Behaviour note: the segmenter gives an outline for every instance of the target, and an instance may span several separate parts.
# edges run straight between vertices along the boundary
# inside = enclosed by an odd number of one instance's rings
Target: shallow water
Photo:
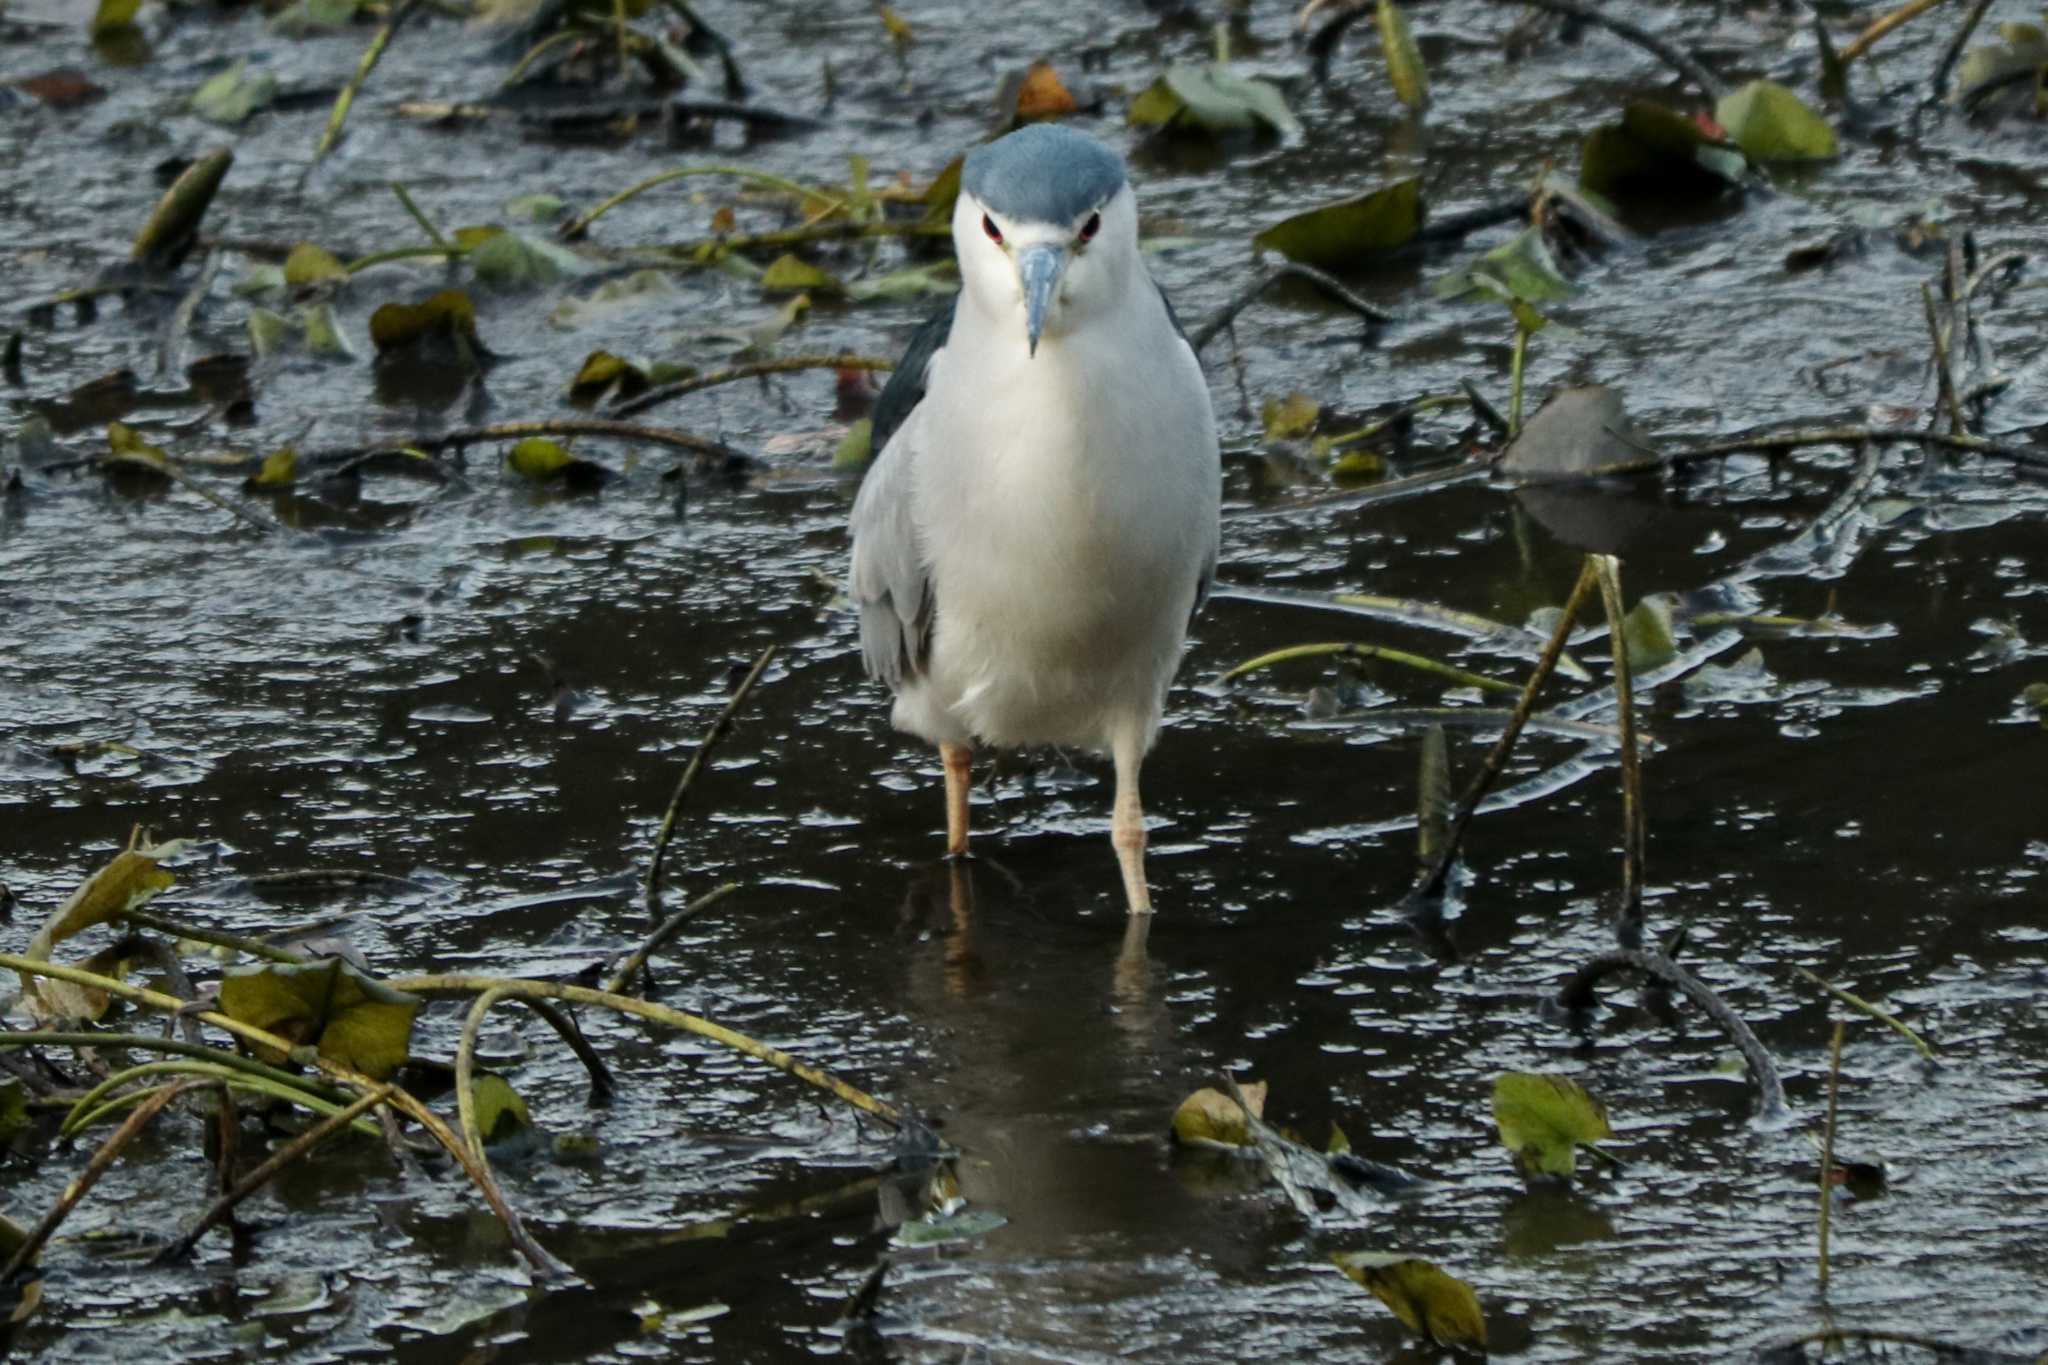
[[[1841,1085],[1843,1149],[1891,1165],[1891,1193],[1837,1209],[1833,1320],[2033,1353],[2043,1349],[2048,1043],[2037,1007],[2048,966],[2048,733],[2018,694],[2048,676],[2048,494],[2007,467],[1883,450],[1872,501],[1827,545],[1795,540],[1856,472],[1851,451],[1704,467],[1678,480],[1624,571],[1627,596],[1737,582],[1741,609],[1847,620],[1865,635],[1727,642],[1703,671],[1647,694],[1650,917],[1777,1053],[1797,1118],[1762,1129],[1721,1036],[1693,1010],[1669,1024],[1610,987],[1615,1011],[1574,1033],[1540,1009],[1560,980],[1613,941],[1600,901],[1619,881],[1619,799],[1611,750],[1568,737],[1527,738],[1507,785],[1579,766],[1474,827],[1452,963],[1433,959],[1395,908],[1413,875],[1418,732],[1373,713],[1444,701],[1419,675],[1292,668],[1237,694],[1200,685],[1229,664],[1289,643],[1350,638],[1446,655],[1449,636],[1227,597],[1207,609],[1147,780],[1158,916],[1141,962],[1125,956],[1103,765],[1085,756],[1009,756],[977,799],[978,855],[959,882],[942,865],[936,757],[892,733],[837,593],[852,484],[834,475],[831,376],[711,389],[652,416],[770,456],[751,477],[690,471],[680,513],[670,455],[586,448],[625,476],[595,498],[534,491],[478,446],[453,488],[373,474],[355,500],[258,503],[304,531],[259,538],[198,498],[33,471],[0,512],[0,878],[21,900],[0,941],[9,952],[135,822],[198,841],[163,908],[248,934],[338,917],[380,970],[566,975],[635,944],[649,926],[633,885],[682,762],[761,647],[782,650],[692,795],[669,865],[682,891],[741,885],[661,957],[663,998],[820,1063],[941,1123],[967,1200],[1009,1220],[977,1239],[890,1255],[877,1326],[900,1360],[1431,1359],[1328,1260],[1336,1250],[1412,1250],[1473,1283],[1501,1356],[1721,1361],[1824,1326],[1813,1271],[1815,1153],[1829,1015],[1794,963],[1898,1010],[1940,1049],[1938,1068],[1872,1023],[1852,1024]],[[494,1014],[485,1045],[552,1131],[596,1133],[598,1161],[507,1165],[507,1193],[588,1288],[534,1292],[494,1223],[456,1181],[397,1180],[380,1151],[339,1147],[256,1203],[269,1228],[245,1255],[209,1240],[191,1268],[146,1271],[98,1238],[190,1218],[204,1173],[189,1122],[167,1124],[85,1201],[46,1256],[48,1298],[19,1349],[50,1361],[142,1354],[760,1360],[856,1350],[835,1319],[886,1248],[871,1173],[887,1139],[783,1077],[705,1044],[587,1017],[623,1088],[608,1109],[587,1108],[582,1070],[533,1019]],[[1131,90],[1211,40],[1131,7],[899,5],[919,39],[898,61],[862,2],[706,6],[769,105],[818,112],[828,60],[838,97],[826,129],[747,144],[725,125],[703,146],[563,146],[499,124],[453,131],[397,116],[397,100],[478,98],[506,64],[442,19],[400,35],[327,164],[297,188],[326,101],[252,119],[208,226],[234,239],[322,240],[345,256],[417,238],[384,183],[399,178],[442,224],[496,221],[510,196],[547,190],[583,206],[663,166],[714,158],[812,179],[840,176],[848,151],[920,184],[981,132],[999,75],[1038,55],[1093,54],[1088,79]],[[1866,90],[1873,119],[1828,167],[1777,175],[1779,192],[1678,220],[1591,267],[1531,352],[1529,388],[1612,383],[1644,431],[1670,444],[1764,425],[1919,422],[1933,402],[1918,289],[1940,266],[1883,232],[1824,270],[1787,269],[1791,248],[1928,210],[1993,253],[2044,249],[2041,124],[1978,128]],[[1308,137],[1199,150],[1136,141],[1112,112],[1080,123],[1128,150],[1181,316],[1206,318],[1247,279],[1249,233],[1287,212],[1422,170],[1438,214],[1513,196],[1629,96],[1668,90],[1662,69],[1597,32],[1503,63],[1495,5],[1417,8],[1438,102],[1418,126],[1386,98],[1369,23],[1351,30],[1324,90],[1306,81],[1287,9],[1258,5],[1234,49],[1289,88]],[[150,10],[151,60],[117,69],[31,14],[0,22],[0,75],[79,64],[111,93],[79,111],[0,107],[0,254],[17,303],[47,298],[118,258],[159,191],[145,167],[226,140],[180,107],[224,53],[248,52],[291,88],[334,85],[368,33],[285,41],[246,11],[171,24]],[[681,273],[667,305],[567,332],[544,323],[554,296],[478,296],[493,368],[487,413],[434,409],[377,382],[364,329],[372,307],[434,288],[441,266],[368,271],[338,305],[361,359],[259,367],[253,427],[144,428],[177,453],[352,445],[482,420],[546,416],[589,349],[716,359],[686,334],[773,310],[738,281]],[[1385,505],[1301,504],[1255,453],[1226,463],[1225,583],[1414,597],[1516,623],[1569,591],[1580,557],[1504,491],[1472,486]],[[1227,449],[1256,449],[1259,403],[1298,389],[1345,413],[1475,381],[1504,401],[1509,332],[1496,306],[1435,301],[1427,282],[1509,230],[1356,281],[1402,319],[1374,336],[1312,294],[1278,290],[1205,353]],[[1272,1082],[1268,1114],[1315,1143],[1337,1122],[1360,1153],[1431,1181],[1369,1220],[1309,1227],[1257,1175],[1175,1157],[1163,1136],[1176,1103],[1226,1069]],[[1571,1192],[1524,1189],[1487,1117],[1491,1079],[1511,1069],[1572,1074],[1611,1106],[1623,1170],[1584,1174]],[[30,327],[6,422],[120,364],[153,374],[154,332],[109,302],[95,326]],[[1809,38],[1776,13],[1627,6],[1736,78],[1766,69],[1811,89]],[[2035,287],[1978,309],[2007,388],[1986,430],[2016,432],[2048,412],[2047,295]],[[593,234],[612,246],[699,236],[728,192],[698,181],[620,207]],[[925,305],[819,305],[788,337],[789,350],[892,350]],[[374,869],[408,881],[339,895],[257,895],[233,879],[313,865]],[[0,1208],[32,1220],[84,1160],[7,1158]],[[194,329],[196,354],[244,346],[231,252]],[[1882,79],[1921,81],[1936,43],[1900,43]],[[427,1015],[420,1052],[448,1055],[460,1022],[444,1004]],[[1494,732],[1453,728],[1450,755],[1462,781]],[[1463,417],[1418,426],[1422,454],[1454,455]],[[142,751],[60,763],[52,746],[104,739]],[[1302,693],[1338,684],[1345,715],[1309,720]],[[1521,660],[1470,648],[1460,665],[1515,679]],[[723,1314],[648,1327],[647,1304]],[[1604,641],[1573,651],[1604,679]]]

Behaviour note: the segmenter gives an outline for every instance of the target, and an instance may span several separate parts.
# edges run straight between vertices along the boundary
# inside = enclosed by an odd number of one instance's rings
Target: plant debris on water
[[[1376,0],[1103,6],[578,0],[19,0],[0,7],[0,255],[10,284],[0,343],[0,1353],[45,1360],[490,1353],[496,1359],[1258,1359],[2041,1360],[2048,945],[2048,290],[2048,15],[2019,0],[1800,7]],[[861,472],[902,417],[877,395],[901,352],[959,288],[948,233],[967,148],[1049,118],[1101,137],[1130,162],[1146,254],[1209,378],[1225,450],[1224,556],[1147,775],[1158,916],[1127,922],[1094,828],[1102,768],[1087,754],[1009,756],[980,790],[975,859],[937,861],[935,771],[860,679],[841,528]]]

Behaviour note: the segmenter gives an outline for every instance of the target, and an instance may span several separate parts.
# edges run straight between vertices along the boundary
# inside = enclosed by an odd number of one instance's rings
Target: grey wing
[[[932,361],[945,344],[953,324],[958,298],[956,294],[928,317],[913,333],[889,380],[878,397],[872,413],[872,451],[883,452],[894,434],[910,416],[924,395],[927,375]]]
[[[1190,623],[1202,611],[1209,597],[1213,583],[1219,549],[1212,543],[1198,576],[1195,598],[1190,613]],[[1168,320],[1179,337],[1193,353],[1193,344],[1188,336],[1166,291],[1154,279],[1154,283]]]
[[[867,673],[895,689],[923,672],[928,656],[934,600],[914,515],[912,477],[921,437],[920,412],[910,411],[868,469],[851,513],[852,558],[850,592],[859,609],[862,647]]]

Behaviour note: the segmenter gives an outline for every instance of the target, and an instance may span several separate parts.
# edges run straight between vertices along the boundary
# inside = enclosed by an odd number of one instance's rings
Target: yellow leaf
[[[1176,1140],[1186,1144],[1227,1147],[1251,1146],[1252,1139],[1243,1109],[1229,1096],[1213,1088],[1203,1088],[1189,1095],[1178,1108],[1172,1122],[1172,1131]],[[1257,1082],[1240,1086],[1253,1115],[1261,1118],[1268,1089],[1267,1083]]]
[[[516,443],[507,456],[508,465],[524,478],[536,481],[543,481],[562,473],[576,461],[559,442],[543,437],[528,437]]]
[[[1320,415],[1320,406],[1314,399],[1299,391],[1289,393],[1284,398],[1263,402],[1261,410],[1265,441],[1272,442],[1295,438],[1308,434],[1314,427]]]
[[[88,30],[96,36],[129,26],[134,23],[140,8],[141,0],[99,0]]]
[[[1346,1274],[1385,1303],[1406,1326],[1436,1344],[1449,1347],[1484,1348],[1488,1335],[1478,1297],[1467,1283],[1451,1276],[1429,1261],[1407,1256],[1359,1252],[1340,1254],[1332,1259]]]
[[[287,285],[295,288],[311,286],[334,280],[347,280],[348,273],[344,265],[334,254],[312,242],[301,242],[293,247],[284,265],[284,274]]]
[[[883,3],[879,8],[879,17],[892,41],[901,46],[914,42],[914,34],[910,26],[893,7]]]
[[[1503,1144],[1516,1153],[1528,1171],[1567,1177],[1576,1170],[1576,1146],[1612,1136],[1605,1108],[1576,1082],[1563,1077],[1524,1073],[1505,1073],[1495,1081],[1491,1107]]]
[[[1429,100],[1426,66],[1404,15],[1392,0],[1377,0],[1376,19],[1391,84],[1398,99],[1410,108],[1419,112],[1428,106]]]
[[[293,446],[284,446],[266,457],[260,469],[250,480],[251,485],[261,487],[275,487],[288,485],[295,481],[297,453]]]

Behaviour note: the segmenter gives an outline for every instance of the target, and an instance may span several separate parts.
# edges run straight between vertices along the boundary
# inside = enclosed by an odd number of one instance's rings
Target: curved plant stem
[[[685,258],[686,263],[695,264],[707,253],[741,251],[802,245],[815,242],[908,237],[946,238],[951,236],[951,225],[943,223],[881,221],[865,223],[854,223],[836,220],[807,226],[756,233],[715,236],[653,246],[646,249],[673,258]]]
[[[652,189],[680,179],[710,175],[730,176],[793,194],[807,201],[816,201],[824,205],[821,216],[843,210],[844,202],[826,193],[780,176],[738,165],[712,164],[677,168],[651,176],[614,194],[562,226],[557,233],[564,240],[575,240],[585,235],[592,224],[609,211]]]
[[[517,1215],[494,1186],[483,1179],[458,1136],[422,1102],[400,1087],[392,1090],[389,1103],[420,1124],[461,1166],[486,1199],[515,1247],[544,1278],[570,1277],[574,1272],[530,1238]],[[0,969],[95,987],[145,1007],[176,1014],[186,1005],[176,997],[74,967],[11,954],[0,954]],[[201,1021],[251,1043],[303,1060],[333,1080],[363,1094],[382,1087],[382,1083],[307,1048],[298,1048],[289,1040],[215,1011],[202,1011],[195,1016]]]
[[[230,1190],[222,1194],[187,1231],[156,1254],[153,1263],[162,1264],[184,1258],[204,1233],[228,1216],[233,1209],[266,1184],[286,1166],[304,1156],[346,1126],[355,1125],[375,1136],[381,1131],[373,1124],[360,1123],[361,1116],[377,1105],[388,1101],[393,1087],[387,1085],[361,1096],[348,1106],[324,1118],[269,1156]]]
[[[459,975],[435,975],[391,979],[386,984],[395,989],[428,996],[470,995],[496,988],[515,996],[535,996],[603,1007],[716,1041],[816,1087],[895,1127],[908,1121],[900,1110],[789,1054],[701,1017],[624,995],[560,983],[517,978]],[[0,956],[0,968],[8,963]]]
[[[147,1063],[132,1067],[107,1078],[75,1103],[60,1128],[60,1137],[71,1138],[106,1115],[134,1102],[138,1095],[126,1094],[105,1098],[118,1087],[149,1076],[164,1075],[202,1076],[245,1091],[266,1095],[326,1115],[344,1106],[297,1081],[281,1082],[265,1077],[251,1076],[221,1062],[186,1060]],[[216,1057],[223,1060],[234,1055],[215,1048]]]
[[[1620,769],[1623,801],[1624,843],[1622,885],[1619,924],[1625,946],[1641,941],[1643,871],[1646,849],[1646,821],[1643,801],[1640,752],[1637,741],[1632,677],[1625,636],[1619,560],[1612,555],[1596,554],[1590,557],[1595,566],[1608,625],[1618,725],[1621,736]]]
[[[1810,446],[1863,444],[1925,444],[2007,460],[2033,469],[2048,469],[2048,449],[2035,450],[1965,434],[1901,429],[1844,427],[1746,435],[1723,439],[1660,455],[1620,461],[1559,479],[1522,481],[1522,485],[1547,484],[1575,484],[1669,469],[1697,461],[1745,452],[1782,453]]]
[[[138,908],[121,911],[120,918],[133,925],[155,929],[178,938],[234,950],[256,958],[291,965],[302,964],[311,960],[307,955],[250,937],[191,924]]]
[[[1559,990],[1555,998],[1560,1007],[1576,1011],[1591,1007],[1594,985],[1605,976],[1622,970],[1637,970],[1681,991],[1715,1022],[1743,1054],[1751,1078],[1759,1091],[1759,1117],[1775,1121],[1785,1115],[1789,1108],[1776,1064],[1749,1026],[1708,985],[1657,949],[1616,950],[1596,957],[1582,965]]]
[[[445,236],[418,206],[402,182],[392,180],[390,188],[407,212],[426,234],[434,247],[451,254],[458,252],[459,248]]]
[[[508,992],[501,988],[491,988],[477,996],[466,1016],[455,1058],[455,1088],[460,1129],[464,1141],[484,1178],[495,1187],[495,1177],[491,1173],[483,1135],[480,1130],[476,1115],[474,1052],[483,1019],[494,1004],[508,997]]]
[[[626,988],[645,967],[651,956],[670,940],[690,921],[739,888],[737,883],[727,882],[716,887],[667,917],[615,971],[604,987],[609,992],[624,993]]]
[[[591,1078],[593,1102],[601,1104],[609,1101],[616,1088],[616,1083],[608,1066],[597,1054],[572,1018],[548,1001],[536,998],[523,998],[518,1001],[543,1019],[562,1039],[583,1064]]]
[[[350,276],[377,265],[407,259],[437,257],[452,260],[466,253],[463,248],[454,246],[415,245],[390,249],[364,256],[346,264],[343,268]]]
[[[1894,1016],[1869,1001],[1838,987],[1806,968],[1793,963],[1793,971],[1847,1007],[1881,1023],[1911,1042],[1923,1058],[1929,1061],[1937,1060],[1932,1047],[1917,1033]]]
[[[1342,657],[1378,659],[1434,674],[1457,684],[1513,693],[1520,690],[1520,685],[1479,675],[1427,657],[1381,646],[1350,642],[1334,642],[1298,645],[1269,652],[1235,665],[1215,679],[1218,684],[1227,683],[1247,674],[1281,663],[1304,658],[1336,656]]]
[[[678,782],[657,832],[643,886],[644,895],[651,909],[658,905],[663,861],[678,816],[689,791],[709,754],[729,730],[736,714],[777,652],[776,646],[770,645],[763,650],[695,749]]]
[[[1522,4],[1564,15],[1604,29],[1652,54],[1698,88],[1708,100],[1718,102],[1724,92],[1721,82],[1695,58],[1636,25],[1606,13],[1601,6],[1576,3],[1572,0],[1511,0],[1516,5]]]
[[[793,356],[746,363],[656,387],[614,406],[610,411],[614,418],[631,416],[678,397],[712,387],[763,375],[822,368],[888,371],[895,368],[895,361],[885,357],[846,353],[830,355]]]
[[[219,1048],[162,1036],[74,1031],[0,1031],[0,1048],[44,1045],[151,1051],[206,1061],[244,1075],[304,1091],[330,1103],[339,1103],[339,1097],[309,1085],[303,1078],[250,1057],[224,1051]]]
[[[31,1231],[0,1270],[0,1283],[5,1283],[33,1259],[68,1214],[86,1195],[125,1148],[173,1098],[202,1083],[195,1079],[174,1083],[156,1092],[143,1102],[95,1152],[85,1171],[68,1183],[58,1200]]]
[[[1858,36],[1842,47],[1839,58],[1845,65],[1861,57],[1883,37],[1916,17],[1941,5],[1946,0],[1908,0],[1908,2],[1881,16],[1866,27]]]

